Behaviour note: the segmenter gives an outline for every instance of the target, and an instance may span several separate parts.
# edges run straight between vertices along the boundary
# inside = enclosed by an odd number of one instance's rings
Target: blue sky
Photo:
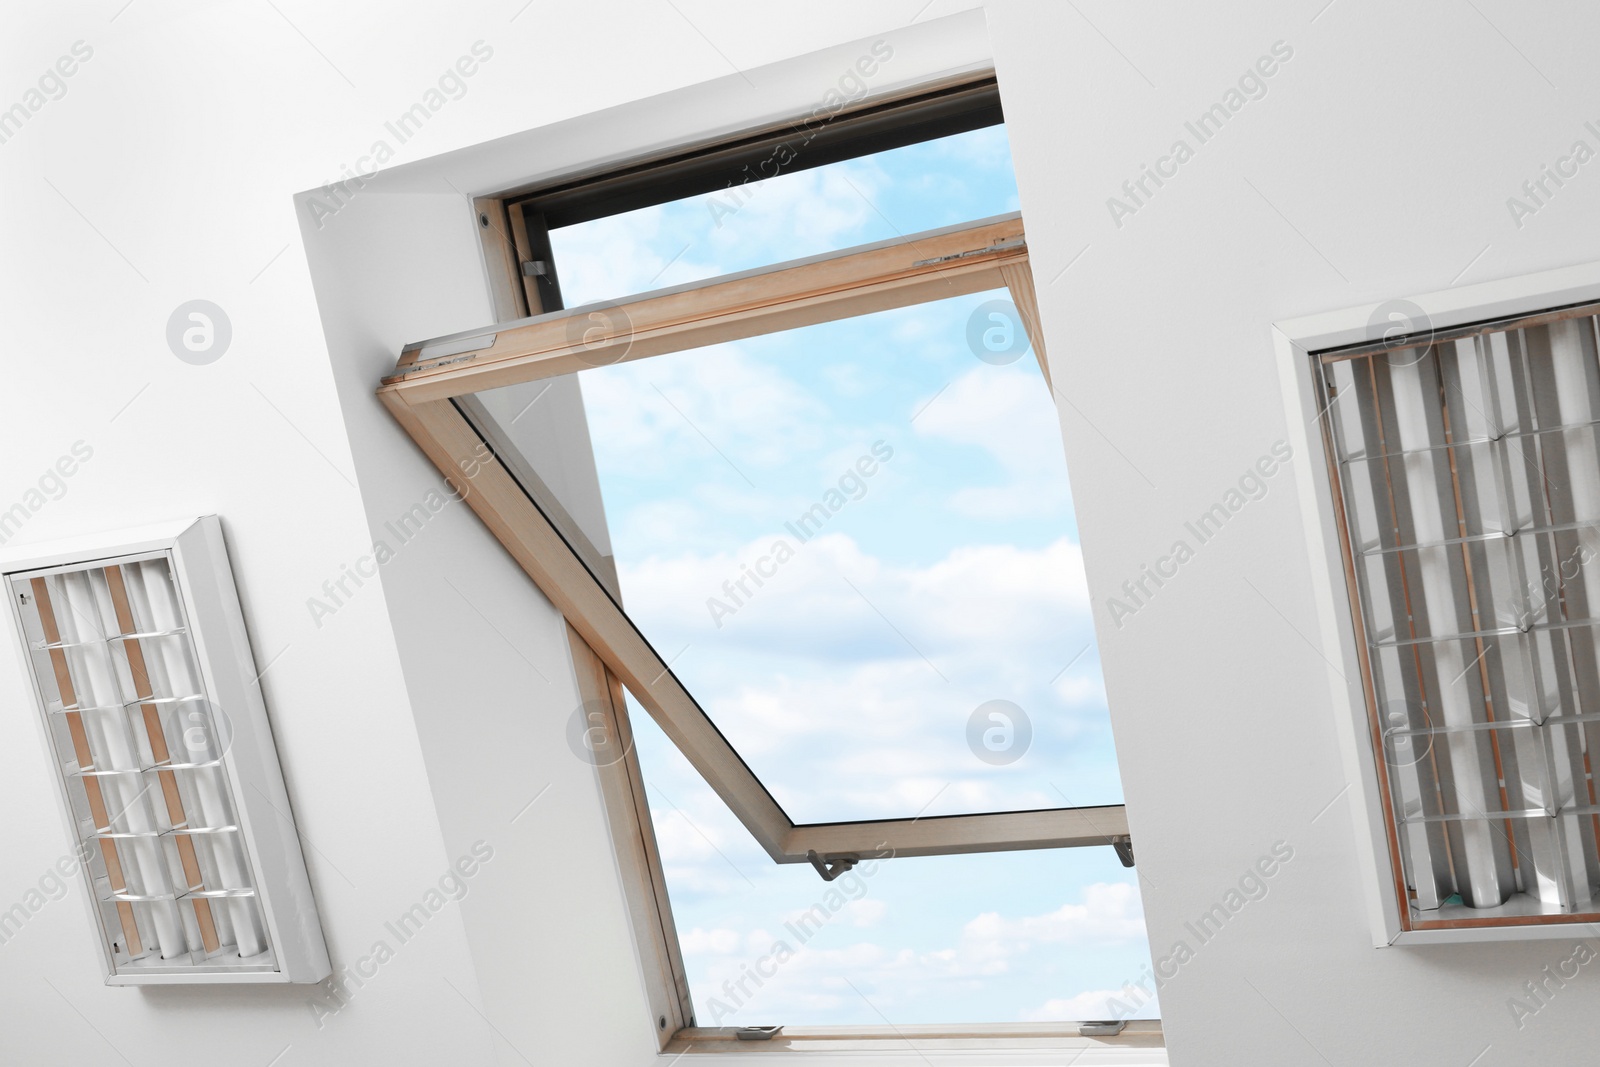
[[[1120,802],[1121,798],[1056,412],[1031,352],[1004,366],[978,360],[968,342],[968,322],[1004,291],[955,298],[580,374],[626,609],[791,816],[802,823]],[[999,1021],[1105,1015],[1104,999],[1148,962],[1136,880],[1105,848],[892,860],[828,886],[806,866],[776,867],[636,705],[640,755],[701,1024]],[[698,197],[552,233],[568,307],[1016,210],[1017,197],[1001,126],[770,180],[733,196]],[[968,748],[968,718],[989,700],[1011,700],[1032,722],[1032,746],[1009,766],[989,765]],[[829,920],[803,944],[785,923],[815,905]],[[776,971],[760,985],[723,986],[753,968]],[[802,530],[795,521],[820,502],[826,522]]]

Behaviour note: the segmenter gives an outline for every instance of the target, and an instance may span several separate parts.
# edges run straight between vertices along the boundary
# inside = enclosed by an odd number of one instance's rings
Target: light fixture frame
[[[1315,608],[1343,761],[1371,938],[1376,947],[1510,940],[1571,938],[1592,917],[1547,915],[1448,927],[1416,928],[1412,925],[1392,815],[1383,791],[1371,724],[1374,689],[1357,637],[1362,626],[1356,592],[1350,583],[1335,485],[1338,473],[1316,382],[1318,353],[1380,341],[1400,329],[1441,332],[1600,301],[1600,261],[1277,322],[1271,328],[1286,411],[1289,443],[1309,464],[1297,479]]]
[[[73,849],[81,848],[67,777],[59,770],[71,756],[60,752],[47,720],[47,699],[29,648],[21,605],[12,589],[16,579],[114,565],[123,561],[165,557],[171,569],[193,643],[205,697],[214,708],[224,708],[233,734],[222,756],[229,796],[275,964],[273,970],[226,971],[221,963],[208,962],[204,970],[141,971],[117,966],[111,951],[112,932],[106,928],[88,863],[80,864],[80,875],[108,985],[314,983],[330,975],[331,967],[308,874],[293,819],[219,518],[208,516],[7,550],[0,554],[0,580],[11,606],[12,646],[18,652],[37,712],[36,723],[51,759],[59,809]]]

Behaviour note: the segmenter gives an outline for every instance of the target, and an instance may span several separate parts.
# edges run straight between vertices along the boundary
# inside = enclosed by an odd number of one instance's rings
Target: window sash
[[[1123,805],[817,824],[794,824],[595,575],[462,411],[472,394],[616,363],[993,289],[1009,289],[1042,369],[1047,367],[1022,221],[1016,213],[601,304],[545,314],[407,345],[394,375],[385,379],[377,395],[588,645],[628,689],[776,862],[797,863],[837,857],[872,858],[1113,844],[1130,834]]]

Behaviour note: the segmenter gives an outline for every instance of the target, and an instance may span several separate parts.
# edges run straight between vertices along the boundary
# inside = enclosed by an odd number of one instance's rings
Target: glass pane
[[[977,294],[582,372],[579,381],[604,504],[603,529],[593,530],[596,557],[614,556],[621,604],[794,822],[807,823],[1119,803],[1121,793],[1055,406],[1033,357],[1003,291]],[[529,402],[519,394],[478,398],[504,420]],[[562,416],[535,399],[518,427]]]
[[[550,240],[563,300],[568,308],[709,278],[1016,211],[1018,200],[1005,127],[996,126],[749,183],[729,190],[658,205],[550,231]]]
[[[1136,871],[1121,867],[1111,849],[1082,848],[901,859],[865,863],[827,884],[807,864],[775,866],[642,709],[630,701],[631,720],[699,1026],[977,1023],[1159,1017],[1159,1008]],[[1266,884],[1251,882],[1253,900]]]

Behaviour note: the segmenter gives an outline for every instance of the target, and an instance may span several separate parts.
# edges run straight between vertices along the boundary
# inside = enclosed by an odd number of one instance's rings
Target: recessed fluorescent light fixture
[[[1360,793],[1354,799],[1378,874],[1374,935],[1379,944],[1570,936],[1600,919],[1600,550],[1600,263],[1501,281],[1279,324],[1279,345],[1306,429],[1318,424],[1327,475],[1308,486],[1313,538],[1327,562],[1325,632],[1345,657],[1347,744]]]
[[[0,571],[33,690],[70,835],[90,903],[108,984],[227,982],[316,982],[331,970],[276,754],[218,519],[209,517],[0,556]]]

